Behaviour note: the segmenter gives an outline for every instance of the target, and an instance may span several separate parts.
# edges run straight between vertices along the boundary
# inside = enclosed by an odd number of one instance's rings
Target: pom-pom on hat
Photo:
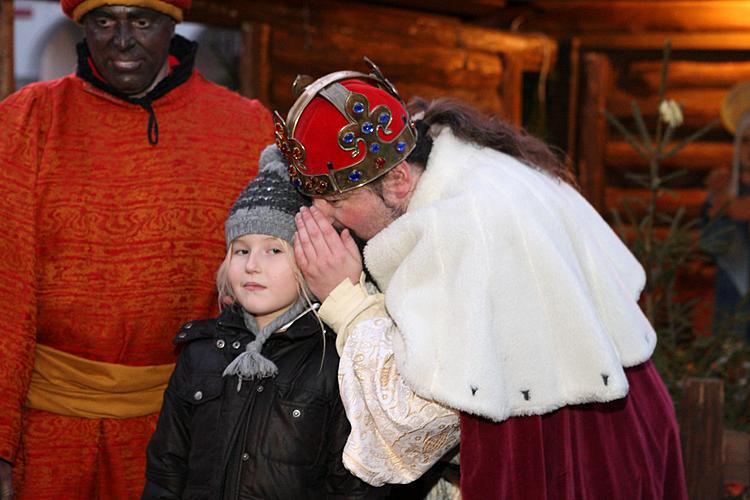
[[[395,88],[372,62],[365,58],[373,73],[367,74],[351,71],[342,71],[329,74],[304,87],[290,110],[286,121],[276,112],[275,117],[276,143],[289,164],[290,181],[304,194],[315,197],[339,194],[362,186],[380,177],[407,158],[416,144],[416,132],[405,105]],[[300,90],[300,76],[295,83],[295,91]]]
[[[272,144],[266,147],[260,157],[259,173],[242,192],[232,207],[225,223],[225,233],[227,249],[236,238],[249,234],[263,234],[278,237],[292,244],[296,229],[294,218],[301,206],[309,204],[307,200],[289,184],[286,165],[282,156],[276,146]]]
[[[287,167],[281,154],[273,143],[261,152],[259,173],[242,192],[231,209],[225,224],[225,232],[227,249],[236,238],[249,234],[262,234],[278,237],[292,244],[295,228],[294,218],[300,207],[307,204],[307,200],[288,182]],[[255,335],[254,339],[246,345],[245,351],[235,358],[225,369],[224,376],[231,376],[235,375],[239,377],[237,389],[239,391],[243,380],[257,379],[274,376],[278,373],[278,368],[273,362],[261,354],[263,344],[271,334],[303,313],[308,305],[302,297],[298,297],[297,301],[286,311],[260,329],[253,315],[243,309],[243,316],[246,327]]]
[[[120,5],[147,8],[168,15],[180,23],[183,19],[183,12],[191,7],[191,0],[61,0],[61,6],[64,13],[78,23],[83,16],[92,10],[107,5]]]

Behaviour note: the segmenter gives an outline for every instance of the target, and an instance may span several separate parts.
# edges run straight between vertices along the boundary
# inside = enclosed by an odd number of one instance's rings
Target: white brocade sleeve
[[[387,483],[408,483],[418,478],[459,441],[459,417],[456,411],[420,397],[411,390],[397,371],[393,351],[393,334],[399,334],[390,317],[383,315],[350,324],[339,367],[339,385],[343,402],[352,430],[344,450],[343,459],[345,466],[358,477],[375,486]]]

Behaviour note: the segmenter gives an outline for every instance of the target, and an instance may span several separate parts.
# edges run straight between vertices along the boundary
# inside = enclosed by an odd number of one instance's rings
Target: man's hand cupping
[[[322,301],[326,299],[332,290],[348,277],[352,283],[357,283],[363,269],[362,259],[358,247],[347,228],[339,235],[325,215],[315,207],[302,207],[295,220],[297,228],[294,241],[294,250],[296,261],[306,280],[311,291]]]

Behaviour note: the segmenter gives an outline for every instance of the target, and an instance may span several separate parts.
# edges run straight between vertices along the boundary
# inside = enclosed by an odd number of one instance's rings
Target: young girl
[[[167,389],[157,427],[148,447],[144,499],[265,499],[374,498],[382,493],[351,475],[342,465],[342,451],[350,429],[339,395],[337,379],[338,358],[334,338],[317,318],[293,256],[294,215],[304,202],[286,178],[286,168],[276,147],[268,147],[261,156],[261,172],[239,197],[231,211],[225,226],[228,253],[216,276],[222,312],[218,318],[186,323],[174,340],[182,350]]]

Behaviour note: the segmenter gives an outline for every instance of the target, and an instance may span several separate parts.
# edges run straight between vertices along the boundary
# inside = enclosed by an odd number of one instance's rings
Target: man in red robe
[[[170,340],[181,324],[192,318],[210,316],[216,309],[214,273],[224,254],[223,223],[232,201],[257,171],[258,154],[272,138],[271,116],[262,105],[206,81],[193,67],[197,45],[173,34],[191,0],[62,0],[63,11],[83,26],[85,39],[79,46],[77,74],[52,81],[28,85],[0,103],[0,221],[0,305],[5,317],[0,343],[0,482],[3,500],[14,494],[20,499],[135,498],[143,489],[146,445],[155,427],[162,396],[175,358]]]

